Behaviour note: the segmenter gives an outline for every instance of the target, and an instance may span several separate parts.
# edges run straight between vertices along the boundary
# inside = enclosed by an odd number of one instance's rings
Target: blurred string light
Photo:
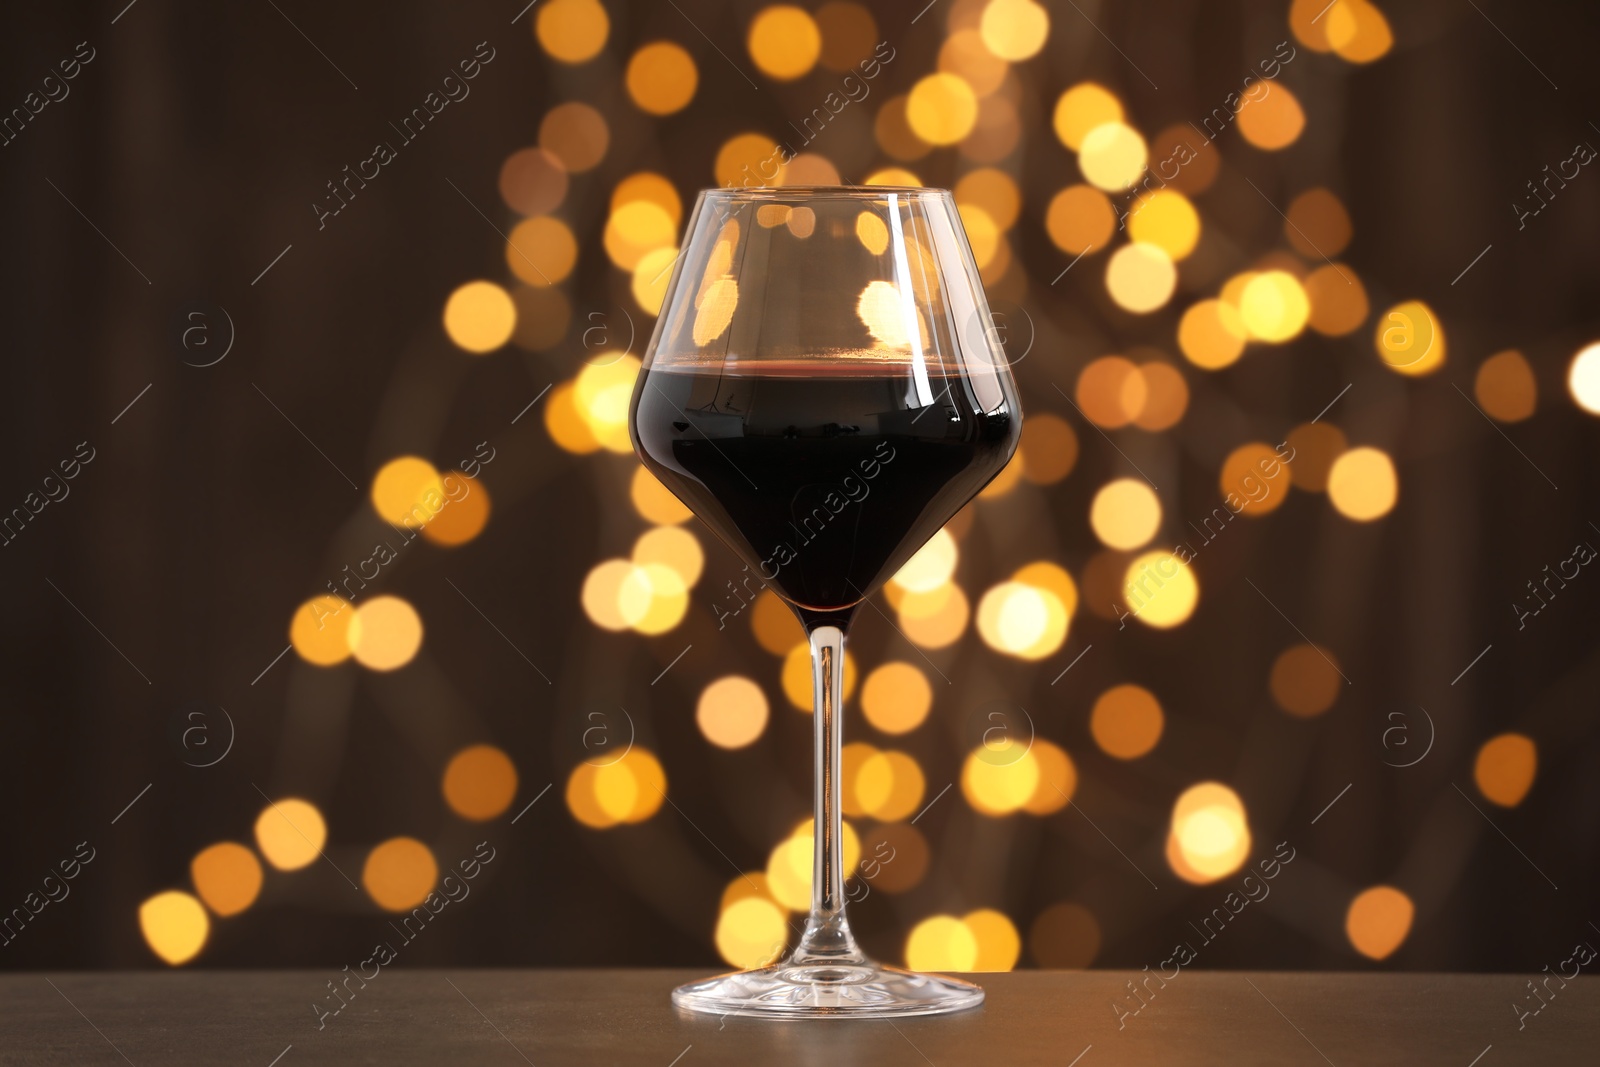
[[[1268,685],[1274,703],[1288,714],[1302,718],[1310,718],[1326,712],[1337,700],[1343,681],[1334,658],[1328,650],[1312,644],[1298,644],[1287,649],[1276,657],[1270,671]]]
[[[1532,787],[1537,771],[1537,747],[1532,739],[1520,733],[1505,733],[1490,739],[1480,749],[1474,763],[1474,780],[1481,794],[1489,801],[1501,807],[1511,808],[1520,804]]]
[[[145,900],[138,908],[139,926],[148,946],[157,956],[170,965],[179,965],[187,962],[199,954],[209,936],[210,922],[200,901],[190,894],[173,890],[159,893]]]
[[[1353,948],[1370,959],[1379,960],[1386,958],[1399,948],[1409,933],[1415,913],[1414,904],[1404,892],[1391,886],[1381,885],[1364,890],[1353,899],[1347,910],[1345,927],[1347,936]]]
[[[368,894],[381,909],[393,912],[405,912],[421,904],[433,889],[438,879],[438,865],[430,849],[417,839],[401,836],[382,842],[370,851],[363,865],[361,881]]]
[[[1184,791],[1174,804],[1167,851],[1169,865],[1178,876],[1189,882],[1200,884],[1216,881],[1235,872],[1248,858],[1251,848],[1251,836],[1243,803],[1231,788],[1216,782],[1202,782]]]
[[[659,761],[652,753],[635,744],[621,756],[601,765],[586,762],[578,763],[568,778],[565,797],[569,811],[579,822],[593,829],[607,829],[623,824],[634,824],[646,821],[658,811],[664,800],[668,781]]]
[[[459,817],[472,821],[486,821],[501,815],[509,808],[518,786],[518,774],[510,757],[499,748],[486,744],[478,744],[462,749],[451,758],[442,776],[441,789],[446,804]]]

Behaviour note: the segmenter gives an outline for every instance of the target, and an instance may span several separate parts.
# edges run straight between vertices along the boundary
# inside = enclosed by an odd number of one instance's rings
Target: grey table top
[[[239,1065],[299,1067],[310,1064],[550,1065],[593,1064],[693,1067],[709,1064],[945,1065],[985,1064],[1103,1067],[1115,1064],[1451,1065],[1458,1067],[1600,1063],[1600,978],[1548,979],[1537,1002],[1522,975],[1338,974],[1185,971],[1161,988],[1150,978],[1144,1007],[1134,1015],[1129,972],[1023,972],[977,976],[989,993],[982,1009],[952,1016],[872,1022],[830,1020],[787,1022],[680,1015],[669,1004],[668,991],[698,972],[647,970],[383,970],[338,1013],[321,1020],[313,1004],[328,996],[329,971],[11,974],[0,976],[0,1065]]]

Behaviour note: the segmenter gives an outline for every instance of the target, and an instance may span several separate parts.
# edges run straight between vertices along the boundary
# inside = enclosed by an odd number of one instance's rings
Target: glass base
[[[786,962],[756,970],[729,974],[684,985],[673,990],[672,1001],[678,1008],[704,1013],[776,1019],[837,1017],[886,1018],[938,1014],[975,1008],[984,1001],[984,989],[969,982],[940,975],[921,974],[866,962],[834,964],[798,964]]]

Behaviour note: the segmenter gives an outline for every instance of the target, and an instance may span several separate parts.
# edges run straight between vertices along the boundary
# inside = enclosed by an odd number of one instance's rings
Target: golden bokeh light
[[[1168,429],[1180,422],[1188,408],[1189,390],[1183,374],[1173,365],[1164,361],[1151,361],[1138,365],[1147,392],[1145,402],[1134,419],[1134,425],[1147,431],[1156,432]]]
[[[872,754],[863,761],[854,776],[855,797],[861,811],[882,822],[897,822],[915,814],[922,805],[925,789],[925,776],[915,759],[903,752],[885,751]]]
[[[914,161],[927,155],[934,147],[918,135],[910,126],[907,110],[909,103],[909,96],[899,95],[888,99],[879,110],[874,120],[874,138],[885,154],[894,159],[904,162]]]
[[[765,966],[778,958],[785,948],[789,931],[786,916],[779,905],[762,896],[747,896],[724,907],[717,920],[714,940],[718,953],[727,964],[742,969],[752,969]]]
[[[1165,305],[1173,294],[1177,281],[1177,271],[1172,259],[1159,245],[1144,243],[1132,243],[1119,248],[1108,260],[1105,274],[1107,290],[1114,301],[1123,308],[1134,313],[1148,313]]]
[[[423,625],[415,609],[404,599],[390,594],[370,598],[358,606],[349,630],[349,637],[352,655],[362,665],[374,671],[391,671],[404,666],[412,660],[420,649],[423,638]]]
[[[1068,422],[1058,415],[1048,412],[1032,412],[1024,422],[1019,450],[1023,457],[1021,476],[1033,485],[1053,485],[1067,477],[1075,466],[1080,451],[1077,436]]]
[[[1080,411],[1088,420],[1105,429],[1117,429],[1127,425],[1140,415],[1148,397],[1148,389],[1139,367],[1130,360],[1120,356],[1105,356],[1092,361],[1081,370],[1075,386],[1075,400]]]
[[[297,798],[286,798],[271,803],[260,813],[254,826],[254,832],[257,848],[270,865],[280,870],[296,870],[307,866],[319,857],[327,836],[326,824],[319,810],[308,801]]]
[[[659,315],[672,274],[672,270],[681,252],[677,247],[668,245],[651,250],[640,257],[634,269],[629,289],[641,309],[651,316]]]
[[[751,627],[758,644],[769,653],[780,656],[787,656],[797,643],[806,641],[806,635],[791,608],[770,588],[758,593],[751,609]]]
[[[1429,307],[1420,301],[1407,301],[1392,308],[1379,319],[1375,339],[1375,345],[1379,356],[1388,367],[1406,376],[1420,376],[1432,373],[1444,364],[1446,357],[1446,344],[1442,325]]]
[[[687,106],[694,96],[698,82],[698,72],[692,57],[679,45],[670,41],[654,41],[639,48],[630,59],[625,75],[625,84],[630,97],[642,111],[659,116],[672,114]]]
[[[1128,564],[1123,583],[1123,596],[1129,609],[1138,621],[1157,629],[1166,629],[1180,625],[1191,616],[1199,601],[1199,586],[1192,567],[1169,551],[1157,550],[1136,557]]]
[[[1415,909],[1411,899],[1398,889],[1384,884],[1361,891],[1351,902],[1346,915],[1345,930],[1352,947],[1361,954],[1375,960],[1384,959],[1398,949],[1408,935],[1414,919]]]
[[[1106,691],[1095,701],[1090,718],[1090,730],[1097,744],[1107,754],[1119,759],[1130,760],[1145,756],[1158,743],[1164,728],[1164,716],[1160,703],[1149,690],[1134,684],[1121,684]]]
[[[794,828],[792,833],[771,850],[765,871],[768,890],[777,903],[792,911],[806,911],[811,905],[814,856],[814,836],[811,818],[807,818]],[[861,842],[853,826],[847,821],[842,821],[840,841],[844,871],[853,871],[861,859]],[[848,778],[852,773],[848,763],[844,772]]]
[[[641,465],[636,469],[630,485],[630,499],[641,518],[649,522],[661,525],[678,525],[688,520],[693,514],[649,469]]]
[[[1096,492],[1090,507],[1089,522],[1097,537],[1108,547],[1123,550],[1137,549],[1148,543],[1159,529],[1162,516],[1160,501],[1148,484],[1137,478],[1120,478],[1108,483]]]
[[[1334,0],[1333,4],[1325,0],[1292,0],[1288,18],[1290,27],[1296,38],[1302,44],[1316,52],[1327,53],[1333,50],[1327,39],[1325,17],[1328,10],[1343,0]]]
[[[840,809],[845,816],[857,817],[867,813],[857,794],[857,784],[861,767],[881,750],[867,742],[857,741],[845,744],[840,751]]]
[[[607,255],[618,268],[632,273],[649,253],[674,246],[676,239],[676,227],[669,213],[656,202],[645,200],[635,200],[622,205],[611,212],[604,228],[602,238]]]
[[[589,572],[582,586],[580,602],[589,620],[600,628],[614,632],[628,629],[632,622],[622,611],[621,596],[623,584],[636,568],[630,560],[612,559],[596,564]]]
[[[641,563],[635,562],[622,581],[617,595],[620,612],[634,630],[644,635],[657,635],[674,629],[683,619],[687,611],[689,586],[680,572],[672,567],[658,562]]]
[[[1384,451],[1370,447],[1358,447],[1345,452],[1336,459],[1328,473],[1327,492],[1333,505],[1345,517],[1362,522],[1373,521],[1385,515],[1394,507],[1398,497],[1398,478],[1392,461]]]
[[[633,449],[628,430],[628,418],[634,385],[640,368],[640,360],[635,356],[610,353],[603,355],[581,368],[573,383],[573,402],[577,412],[601,447],[615,453],[632,455]]]
[[[1339,198],[1326,188],[1317,187],[1302,192],[1289,203],[1284,226],[1284,236],[1296,250],[1307,257],[1332,258],[1344,250],[1352,238],[1352,224],[1348,213]]]
[[[1282,82],[1275,82],[1264,96],[1248,102],[1237,114],[1237,122],[1241,135],[1255,147],[1270,151],[1282,149],[1293,143],[1304,129],[1306,118],[1299,101]]]
[[[1049,33],[1049,15],[1045,8],[1032,0],[989,0],[983,10],[979,24],[979,31],[986,47],[996,56],[1009,62],[1018,63],[1032,58],[1043,48]]]
[[[511,297],[503,288],[492,282],[480,280],[466,283],[452,292],[443,310],[443,326],[452,342],[464,350],[476,354],[491,352],[503,346],[511,337],[516,326],[517,312]]]
[[[1492,738],[1480,748],[1474,763],[1474,780],[1481,794],[1489,801],[1499,806],[1509,808],[1520,804],[1532,787],[1537,773],[1537,747],[1532,739],[1520,733],[1505,733]]]
[[[553,154],[539,147],[529,147],[514,152],[503,162],[499,176],[499,192],[509,208],[525,216],[544,215],[556,210],[565,198],[569,185],[566,168]]]
[[[784,172],[783,154],[774,140],[765,135],[757,133],[744,133],[733,136],[721,146],[714,159],[713,172],[719,185],[726,187],[757,187],[782,184]]]
[[[1533,415],[1537,400],[1537,385],[1532,368],[1520,352],[1509,350],[1492,355],[1480,365],[1474,380],[1474,394],[1480,407],[1491,417],[1501,422],[1512,423],[1522,421]]]
[[[1056,135],[1063,145],[1072,150],[1080,149],[1089,131],[1107,123],[1121,123],[1124,118],[1124,110],[1118,97],[1102,85],[1092,82],[1082,82],[1064,91],[1056,102],[1052,122]]]
[[[1079,166],[1086,180],[1096,187],[1111,192],[1117,192],[1132,187],[1144,172],[1148,159],[1148,150],[1144,140],[1137,131],[1121,122],[1106,122],[1092,128],[1084,135],[1079,155]]]
[[[675,229],[682,218],[682,203],[675,187],[670,180],[655,172],[641,171],[630,175],[619,182],[613,190],[609,208],[613,213],[630,202],[641,201],[653,203],[668,213]]]
[[[191,878],[199,898],[217,915],[225,917],[242,913],[257,899],[263,883],[263,869],[254,852],[246,846],[232,842],[219,842],[200,851],[193,859],[190,866]]]
[[[524,220],[511,230],[505,251],[507,267],[521,280],[531,286],[550,286],[563,282],[570,274],[578,258],[577,242],[570,228],[562,220],[549,216],[536,216]],[[505,329],[507,339],[511,335],[513,323]]]
[[[589,767],[594,772],[584,780],[592,791],[593,808],[589,812],[598,811],[609,825],[620,823],[640,823],[648,820],[659,810],[665,800],[667,780],[659,759],[642,747],[635,745],[627,750],[622,757],[598,767],[580,763],[580,768]],[[579,775],[577,769],[569,782],[569,795]]]
[[[1276,705],[1289,714],[1303,718],[1315,717],[1328,710],[1337,700],[1343,680],[1330,652],[1313,644],[1297,644],[1285,650],[1274,661],[1269,676],[1269,690]]]
[[[815,66],[822,52],[823,41],[821,31],[812,16],[802,8],[786,4],[775,4],[761,10],[751,23],[747,38],[747,47],[752,60],[763,73],[777,80],[788,81],[802,77]]]
[[[1014,178],[1005,172],[992,167],[984,167],[969,172],[956,183],[953,193],[958,205],[971,205],[982,208],[1000,230],[1009,230],[1016,222],[1021,206],[1021,193]]]
[[[421,527],[432,520],[446,505],[443,481],[439,471],[428,461],[420,457],[408,455],[387,462],[374,476],[370,493],[370,499],[377,514],[386,522],[409,528]]]
[[[433,543],[446,547],[454,547],[469,542],[478,536],[486,526],[492,507],[487,488],[479,481],[463,473],[451,471],[440,479],[447,503],[422,529],[423,536]]]
[[[1001,88],[1011,68],[1008,62],[991,52],[984,43],[980,32],[976,28],[968,27],[951,32],[940,47],[937,62],[937,69],[960,75],[980,98]]]
[[[1037,816],[1050,815],[1066,807],[1075,793],[1078,777],[1075,765],[1065,750],[1052,742],[1036,737],[1029,751],[1039,767],[1038,780],[1031,797],[1023,804],[1023,810]]]
[[[901,661],[889,661],[872,670],[864,681],[861,700],[862,711],[870,724],[881,732],[898,735],[913,731],[924,722],[932,705],[933,696],[931,684],[921,670],[912,664]]]
[[[1311,308],[1305,289],[1295,276],[1283,270],[1269,270],[1253,275],[1244,286],[1240,298],[1238,311],[1246,332],[1250,337],[1270,343],[1283,343],[1299,335],[1309,320]]]
[[[557,105],[548,112],[540,124],[539,145],[556,157],[570,173],[581,173],[593,169],[604,157],[609,147],[610,134],[608,125],[599,111],[585,103],[574,101]]]
[[[928,144],[942,146],[955,144],[971,132],[977,120],[977,95],[960,75],[944,72],[938,72],[923,77],[912,88],[906,102],[906,120],[913,133]]]
[[[1077,610],[1079,599],[1078,587],[1070,574],[1059,565],[1047,560],[1041,560],[1022,566],[1012,576],[1012,581],[1050,592],[1058,599],[1069,619]]]
[[[1247,339],[1246,328],[1237,308],[1221,300],[1203,299],[1192,304],[1181,317],[1178,332],[1178,344],[1186,359],[1198,367],[1209,370],[1218,370],[1233,364],[1243,353]]]
[[[902,589],[913,592],[929,592],[944,584],[951,579],[958,561],[959,554],[955,539],[947,528],[940,528],[889,580]]]
[[[578,822],[592,829],[606,829],[617,825],[618,820],[603,810],[597,799],[595,786],[599,768],[584,761],[573,768],[565,790],[565,800],[569,811]]]
[[[1312,329],[1326,336],[1339,337],[1352,333],[1366,321],[1370,308],[1365,288],[1350,267],[1333,262],[1314,269],[1302,282],[1312,309],[1308,322]]]
[[[906,966],[909,970],[926,972],[941,971],[973,971],[978,961],[978,943],[972,929],[959,918],[951,915],[936,915],[916,923],[907,937],[905,949]]]
[[[1570,395],[1580,408],[1591,414],[1600,415],[1600,341],[1582,348],[1574,357],[1568,370],[1567,383]]]
[[[938,649],[947,647],[959,640],[965,630],[970,617],[970,604],[962,588],[953,582],[927,593],[906,593],[896,606],[898,628],[909,640],[922,649]]]
[[[600,0],[548,0],[537,11],[534,23],[536,36],[541,46],[551,57],[568,64],[580,64],[594,58],[606,44],[610,26],[609,18]]]
[[[880,186],[917,187],[922,185],[921,179],[915,172],[899,167],[887,167],[871,172],[860,182],[864,186]]]
[[[1129,209],[1127,228],[1131,242],[1153,244],[1175,261],[1184,259],[1193,251],[1200,238],[1201,226],[1199,214],[1186,196],[1172,189],[1160,189],[1140,196]]]
[[[1015,926],[1007,916],[998,910],[985,908],[970,912],[960,920],[968,927],[976,942],[976,958],[970,970],[981,972],[1006,972],[1014,969],[1021,953],[1021,938]]]
[[[154,895],[139,905],[138,915],[141,932],[151,951],[168,964],[176,966],[187,962],[199,954],[209,935],[210,921],[201,902],[192,895],[181,891],[170,890]]]
[[[1251,845],[1251,836],[1242,802],[1233,790],[1217,782],[1203,782],[1189,788],[1175,802],[1170,830],[1169,859],[1175,854],[1182,865],[1174,864],[1175,873],[1191,881],[1214,881],[1234,873],[1247,859]]]
[[[1038,660],[1054,654],[1064,642],[1069,622],[1067,607],[1054,592],[1048,589],[1012,580],[992,586],[979,601],[975,625],[982,640],[995,651],[1026,660]]]
[[[636,539],[632,554],[633,562],[641,567],[647,567],[651,564],[661,564],[675,571],[685,586],[693,586],[699,580],[704,564],[704,553],[697,538],[686,528],[671,525],[652,528]]]
[[[728,675],[715,680],[704,688],[697,703],[696,722],[703,736],[717,747],[733,750],[748,746],[763,734],[769,717],[769,704],[761,687],[751,679],[738,675]]]
[[[1393,35],[1386,18],[1378,8],[1367,0],[1339,0],[1327,10],[1326,40],[1339,56],[1349,62],[1360,64],[1370,63],[1387,54],[1393,43]]]
[[[1008,734],[997,741],[987,741],[969,754],[964,762],[961,775],[961,787],[968,804],[980,814],[992,817],[1006,816],[1023,810],[1033,798],[1039,788],[1042,775],[1040,761],[1031,746],[1021,743]]]
[[[1061,250],[1073,255],[1083,254],[1093,248],[1104,248],[1110,241],[1117,225],[1117,218],[1111,202],[1104,192],[1089,185],[1077,184],[1063,189],[1052,198],[1046,210],[1046,230],[1052,242]]]
[[[431,850],[415,838],[401,836],[384,841],[372,849],[365,860],[360,880],[368,894],[379,907],[392,912],[405,912],[420,905],[432,891],[438,880],[438,866]]]
[[[462,749],[453,756],[447,764],[441,780],[441,791],[447,805],[459,817],[473,821],[487,821],[505,812],[513,802],[518,786],[518,774],[510,757],[499,748],[486,744],[476,744]]]
[[[1228,510],[1251,517],[1259,517],[1274,511],[1285,502],[1291,482],[1288,467],[1279,460],[1275,448],[1264,443],[1250,442],[1235,448],[1224,460],[1219,477],[1219,491]]]
[[[319,666],[329,666],[342,662],[351,655],[349,628],[355,617],[354,608],[349,602],[337,596],[325,595],[309,599],[300,605],[290,619],[289,640],[296,652],[304,661]]]

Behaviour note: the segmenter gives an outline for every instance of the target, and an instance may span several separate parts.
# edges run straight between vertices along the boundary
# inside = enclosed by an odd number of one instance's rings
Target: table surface
[[[304,971],[9,974],[0,977],[0,1065],[234,1064],[285,1067],[313,1064],[616,1065],[695,1067],[710,1064],[945,1065],[985,1064],[1103,1067],[1115,1064],[1431,1065],[1594,1064],[1600,1047],[1600,977],[1545,981],[1544,1000],[1534,1001],[1526,975],[1331,974],[1184,971],[1162,988],[1152,976],[1139,1013],[1126,983],[1142,976],[1117,971],[1023,972],[976,976],[989,992],[984,1007],[958,1015],[888,1021],[825,1020],[785,1022],[679,1014],[668,1002],[670,988],[701,973],[658,970],[382,970],[339,1012],[319,1022],[316,1008],[335,973]]]

